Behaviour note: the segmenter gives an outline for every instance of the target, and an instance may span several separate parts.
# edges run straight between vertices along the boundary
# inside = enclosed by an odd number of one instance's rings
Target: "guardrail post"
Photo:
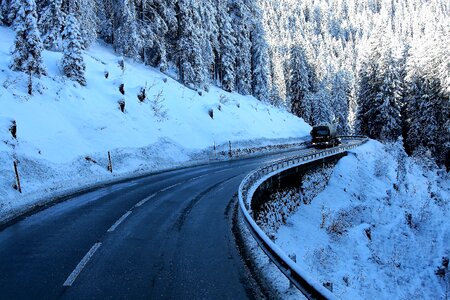
[[[297,263],[296,256],[296,254],[294,253],[292,253],[287,256],[295,263]],[[292,288],[294,287],[294,283],[293,285],[292,281],[289,281],[289,287]]]

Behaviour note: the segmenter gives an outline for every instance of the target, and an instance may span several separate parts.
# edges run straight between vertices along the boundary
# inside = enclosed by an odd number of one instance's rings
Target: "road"
[[[74,197],[30,216],[0,231],[0,299],[94,299],[251,299],[258,298],[261,294],[248,272],[236,246],[231,228],[232,199],[245,175],[263,163],[307,150],[300,150],[289,154],[279,154],[256,158],[217,163],[166,172],[106,187]]]

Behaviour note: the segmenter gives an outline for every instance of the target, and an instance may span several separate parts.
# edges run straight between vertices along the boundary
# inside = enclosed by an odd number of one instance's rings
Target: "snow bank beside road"
[[[325,190],[314,199],[310,205],[301,205],[297,212],[289,218],[276,234],[276,243],[288,253],[295,253],[299,263],[321,282],[332,282],[334,294],[343,299],[439,299],[448,295],[450,280],[448,269],[446,277],[436,276],[435,271],[442,263],[442,256],[450,256],[450,181],[448,177],[437,176],[434,172],[423,170],[394,146],[384,146],[377,142],[372,141],[358,148],[339,161]]]
[[[308,135],[310,127],[301,120],[286,112],[263,103],[252,97],[229,93],[214,87],[202,94],[184,87],[176,81],[152,68],[126,60],[124,70],[119,65],[120,60],[109,47],[98,43],[85,53],[87,87],[83,87],[63,77],[60,68],[61,53],[44,51],[43,58],[49,75],[34,81],[34,96],[27,95],[27,78],[25,74],[11,71],[8,66],[11,59],[10,51],[15,35],[9,28],[0,26],[0,142],[0,218],[15,210],[33,204],[37,198],[105,180],[187,164],[193,160],[204,161],[210,158],[212,153],[204,151],[216,144],[225,148],[230,140],[234,148],[240,144],[248,146],[263,146],[276,139],[276,143],[291,142]],[[18,160],[24,195],[12,189],[15,180],[12,161]],[[12,137],[8,127],[12,119],[17,122],[17,140]],[[107,169],[107,151],[111,151],[114,173],[110,174]],[[137,96],[145,88],[146,98],[142,103]],[[120,112],[118,103],[125,99],[125,113]],[[124,96],[118,89],[124,83]]]

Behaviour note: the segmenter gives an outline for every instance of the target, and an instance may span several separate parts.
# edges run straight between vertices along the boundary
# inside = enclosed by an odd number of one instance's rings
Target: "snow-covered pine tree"
[[[98,27],[98,20],[97,13],[96,2],[92,0],[81,0],[81,12],[79,20],[81,37],[82,39],[82,43],[83,49],[88,49],[93,42],[94,42],[97,37]]]
[[[78,21],[81,39],[81,44],[84,49],[88,49],[97,36],[98,26],[97,10],[96,5],[97,2],[93,0],[65,0],[62,5],[63,9],[66,14],[72,14]]]
[[[253,78],[252,87],[253,95],[257,98],[262,101],[268,101],[269,99],[269,61],[268,46],[266,41],[266,37],[262,22],[261,21],[262,16],[259,8],[255,6],[254,8],[255,10],[253,13],[255,17],[255,21],[254,28],[251,35],[252,47],[251,51],[252,63],[252,80]]]
[[[327,85],[327,82],[323,81],[319,86],[317,92],[313,93],[309,93],[306,98],[311,104],[312,109],[311,116],[311,125],[318,125],[326,123],[332,123],[334,120],[334,115],[331,109],[331,97],[330,92]]]
[[[114,33],[113,19],[114,19],[113,5],[112,0],[96,0],[96,4],[98,21],[98,27],[99,37],[108,43],[113,43]]]
[[[393,56],[392,49],[388,48],[381,59],[380,66],[382,73],[382,83],[375,97],[375,103],[380,106],[373,106],[368,113],[372,115],[369,132],[370,136],[385,141],[396,141],[401,134],[401,124],[400,107],[401,95],[398,88],[400,84],[396,61]]]
[[[236,82],[236,90],[243,95],[250,95],[252,90],[251,55],[251,49],[252,45],[251,40],[251,32],[253,29],[253,20],[251,14],[251,10],[250,6],[254,5],[253,1],[247,0],[232,0],[232,23],[233,29],[236,39],[236,62],[235,66]]]
[[[199,13],[199,4],[197,0],[179,0],[178,3],[179,11],[178,15],[179,33],[179,37],[177,43],[177,53],[176,57],[178,64],[180,79],[187,86],[194,89],[201,88],[205,81],[204,76],[204,64],[202,58],[202,41],[204,37],[204,32],[202,32],[201,21]]]
[[[422,95],[424,94],[423,79],[417,74],[411,74],[411,72],[408,76],[408,87],[405,98],[406,128],[406,149],[411,153],[420,146],[424,142],[426,138],[426,134],[422,127],[422,108],[421,103],[427,99],[422,99]]]
[[[10,1],[8,0],[0,0],[0,25],[4,24],[7,25],[8,25],[8,13],[10,5]]]
[[[332,110],[335,116],[335,121],[337,125],[339,134],[344,134],[349,133],[350,130],[348,121],[349,113],[350,95],[351,91],[350,82],[350,74],[342,70],[340,70],[333,75],[331,81],[331,89],[330,93],[331,99],[331,104]]]
[[[143,46],[143,62],[154,67],[159,67],[161,71],[166,71],[168,67],[168,62],[166,44],[166,35],[169,31],[168,26],[164,18],[164,16],[167,12],[164,1],[159,2],[151,0],[143,0],[138,1],[137,18],[139,20],[140,36]]]
[[[63,49],[64,53],[62,59],[62,67],[64,75],[73,80],[78,82],[81,85],[86,85],[85,72],[86,67],[84,61],[82,54],[82,40],[79,28],[78,20],[76,18],[73,14],[68,14],[66,22],[66,26],[63,34],[64,38],[64,47]]]
[[[445,34],[441,36],[442,33],[434,32],[424,37],[415,44],[411,50],[411,56],[408,62],[408,71],[407,80],[408,92],[406,98],[407,126],[406,143],[410,153],[420,151],[424,153],[428,151],[437,159],[438,164],[445,164],[449,168],[450,138],[449,122],[450,110],[449,100],[450,96],[450,91],[446,83],[450,69],[448,62],[450,58],[450,53],[445,41]]]
[[[220,57],[220,65],[218,66],[219,72],[219,79],[221,83],[223,89],[230,92],[234,91],[235,75],[236,47],[236,40],[233,29],[232,25],[232,20],[230,15],[229,10],[228,0],[219,0],[218,7],[219,38],[219,45],[220,49],[219,53]]]
[[[116,51],[120,54],[134,59],[138,59],[143,47],[142,40],[139,35],[138,32],[136,16],[136,10],[134,4],[134,0],[122,0],[121,13],[122,13],[119,19],[119,25],[115,32],[114,37],[114,46]]]
[[[313,99],[307,95],[311,92],[310,78],[310,74],[312,71],[311,67],[308,62],[304,49],[301,45],[294,45],[291,49],[290,54],[291,58],[290,63],[289,92],[289,96],[291,104],[291,112],[299,117],[303,118],[307,123],[312,124],[312,113]]]
[[[167,53],[167,61],[175,62],[176,60],[174,57],[177,48],[177,44],[176,42],[178,38],[179,29],[177,15],[177,0],[159,0],[160,5],[158,6],[158,10],[159,14],[167,27],[167,31],[162,38],[163,38],[164,42],[163,43]]]
[[[357,117],[358,121],[358,128],[360,133],[375,138],[377,137],[370,135],[378,131],[372,128],[380,126],[375,125],[375,120],[378,112],[375,108],[380,107],[381,103],[375,101],[382,99],[377,97],[383,82],[382,76],[383,72],[380,68],[380,61],[382,56],[382,52],[386,46],[382,32],[379,32],[371,39],[369,48],[366,52],[363,58],[359,70],[358,79],[358,91],[357,95],[358,99]]]
[[[13,6],[20,7],[16,14],[16,18],[13,23],[16,34],[14,49],[12,53],[12,60],[10,66],[12,70],[25,72],[29,74],[30,78],[34,75],[46,75],[46,71],[44,67],[41,54],[42,54],[43,48],[37,24],[37,20],[36,5],[34,0],[14,0]]]
[[[5,22],[3,22],[7,25],[12,25],[14,29],[15,24],[14,23],[15,19],[16,21],[17,15],[21,7],[20,4],[22,3],[19,1],[11,0],[7,0],[3,6],[7,6],[5,8]]]
[[[202,20],[202,24],[203,30],[205,37],[202,44],[202,58],[204,65],[204,77],[206,81],[206,84],[210,83],[217,79],[218,72],[216,70],[217,66],[216,65],[219,49],[219,45],[218,34],[219,27],[216,16],[217,14],[217,10],[215,0],[203,0],[200,6],[200,15]]]
[[[42,35],[43,44],[46,49],[60,51],[58,50],[62,50],[62,32],[64,27],[65,19],[65,14],[62,10],[62,0],[49,0],[48,4],[44,8],[40,16],[38,23],[39,29]]]

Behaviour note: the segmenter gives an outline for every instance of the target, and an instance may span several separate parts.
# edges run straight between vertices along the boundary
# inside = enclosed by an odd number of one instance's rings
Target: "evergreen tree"
[[[169,30],[164,16],[168,14],[168,9],[163,1],[159,2],[149,0],[145,0],[140,2],[137,16],[140,21],[141,34],[141,38],[143,41],[143,59],[145,63],[154,67],[159,67],[161,71],[166,71],[168,67],[168,63],[166,43],[165,37]]]
[[[49,0],[48,4],[44,9],[40,16],[38,24],[40,31],[42,35],[43,43],[44,47],[48,49],[57,51],[62,49],[62,32],[64,27],[65,19],[65,15],[62,10],[62,0]]]
[[[31,76],[36,75],[46,75],[46,71],[44,67],[41,54],[43,49],[39,31],[37,25],[37,20],[36,5],[34,0],[14,0],[11,6],[20,7],[20,8],[17,12],[14,22],[14,28],[16,32],[16,36],[14,45],[14,49],[12,53],[12,60],[10,67],[12,70],[26,72]]]
[[[289,93],[291,104],[291,112],[296,115],[304,119],[306,123],[312,124],[312,101],[314,101],[312,97],[308,97],[308,95],[312,90],[310,78],[314,77],[309,73],[313,72],[311,67],[308,62],[304,49],[299,45],[294,45],[291,50],[290,70],[289,87]]]
[[[142,40],[138,34],[138,30],[136,20],[136,12],[133,0],[123,0],[122,5],[122,14],[120,19],[119,26],[115,31],[114,46],[117,52],[122,55],[135,59],[139,58],[139,55],[142,49]]]
[[[99,37],[108,43],[113,43],[114,39],[114,30],[113,21],[114,17],[112,0],[96,0],[96,4],[98,20],[98,27]]]
[[[375,97],[375,103],[379,106],[373,106],[368,112],[371,116],[371,122],[369,132],[370,136],[385,141],[396,141],[401,134],[400,97],[401,96],[398,89],[399,82],[396,63],[393,57],[391,49],[388,49],[382,58],[380,68],[382,71],[382,83]]]
[[[269,90],[269,64],[268,47],[264,30],[262,23],[257,21],[255,24],[255,27],[252,33],[252,49],[251,53],[252,61],[252,76],[253,80],[252,85],[253,95],[257,98],[263,101],[268,101],[269,95],[268,88]],[[259,10],[258,10],[253,13],[256,15],[256,20],[261,18]]]
[[[82,54],[82,41],[81,34],[79,28],[78,22],[74,15],[69,14],[67,18],[66,26],[64,32],[64,52],[62,60],[62,67],[64,75],[82,85],[86,85],[85,72],[85,65]]]
[[[349,133],[350,130],[348,122],[349,113],[350,97],[351,90],[350,83],[350,76],[344,71],[337,71],[333,76],[331,82],[331,90],[330,94],[331,100],[331,106],[335,116],[335,121],[337,125],[338,129],[341,134]]]
[[[202,58],[202,41],[203,37],[201,23],[201,19],[199,15],[199,3],[195,0],[178,0],[179,12],[178,16],[179,32],[179,37],[177,43],[177,53],[176,57],[178,61],[179,72],[181,81],[189,87],[194,89],[201,88],[205,81],[204,76],[204,66]]]
[[[204,66],[204,77],[206,81],[205,83],[209,83],[216,79],[217,79],[217,67],[216,65],[219,48],[219,44],[218,35],[219,25],[216,18],[217,12],[216,4],[211,0],[203,0],[200,6],[200,14],[202,21],[202,25],[204,37],[202,45],[202,58]]]
[[[232,20],[229,11],[228,0],[219,0],[218,10],[219,34],[219,50],[220,60],[218,70],[219,68],[219,79],[221,82],[223,89],[230,92],[234,91],[235,75],[236,47],[236,39],[234,36],[234,32],[231,24]]]
[[[236,82],[236,90],[243,95],[250,95],[252,88],[251,58],[251,48],[252,46],[250,33],[253,28],[251,11],[248,5],[252,3],[250,0],[234,0],[232,7],[233,19],[232,24],[236,39],[236,62],[235,66]]]
[[[81,0],[81,13],[78,19],[80,26],[80,30],[82,41],[82,45],[83,49],[88,49],[93,42],[94,42],[97,37],[98,25],[98,18],[96,14],[97,10],[96,6],[96,2],[92,0]]]
[[[177,42],[179,31],[179,27],[177,15],[178,0],[160,0],[161,5],[159,7],[159,13],[167,27],[168,31],[164,36],[164,45],[167,52],[167,60],[169,61],[176,62],[176,57]]]
[[[334,116],[331,110],[331,96],[327,86],[326,82],[322,82],[319,86],[317,92],[308,94],[307,99],[311,104],[312,109],[311,116],[311,125],[318,125],[326,123],[332,123],[334,120]]]
[[[3,22],[7,25],[12,25],[13,27],[15,26],[14,21],[16,20],[17,16],[18,13],[21,7],[21,1],[9,0],[9,5],[7,5],[8,1],[4,2],[6,3],[1,6],[6,6],[5,11],[5,22]]]
[[[84,49],[88,49],[97,36],[98,19],[96,14],[97,12],[96,4],[97,2],[93,0],[65,0],[62,5],[63,11],[67,14],[72,14],[78,21],[81,39],[81,44]]]
[[[8,13],[10,6],[10,0],[0,0],[0,25],[5,24],[5,25],[9,25],[10,24],[8,21]]]

